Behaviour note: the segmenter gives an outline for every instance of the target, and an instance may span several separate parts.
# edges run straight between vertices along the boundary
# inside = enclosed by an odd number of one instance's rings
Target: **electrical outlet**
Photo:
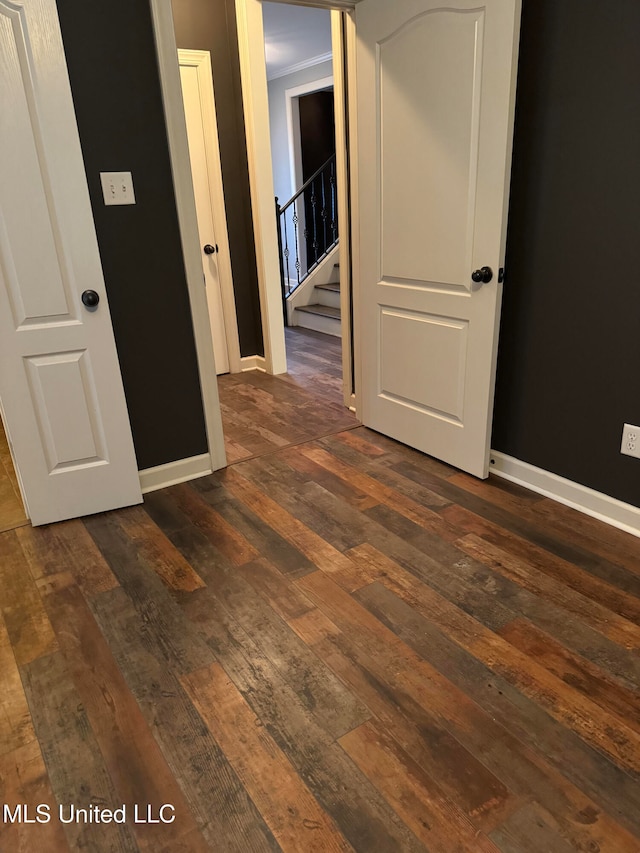
[[[627,455],[640,458],[640,427],[627,424],[624,424],[621,448],[621,453]]]

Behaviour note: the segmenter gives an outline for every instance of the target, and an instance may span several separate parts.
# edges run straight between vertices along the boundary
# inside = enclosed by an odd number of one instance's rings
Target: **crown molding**
[[[274,73],[270,73],[266,76],[269,82],[273,80],[281,78],[297,72],[332,60],[332,52],[330,51],[311,58],[287,67]]]

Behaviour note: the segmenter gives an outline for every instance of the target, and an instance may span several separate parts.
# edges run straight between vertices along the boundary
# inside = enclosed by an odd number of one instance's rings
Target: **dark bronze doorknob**
[[[92,290],[85,290],[82,294],[81,299],[84,305],[88,308],[93,308],[97,306],[100,300],[98,293]]]
[[[489,283],[493,277],[493,273],[491,268],[487,266],[483,266],[482,268],[474,271],[471,276],[472,280],[477,283]]]
[[[206,244],[203,248],[204,253],[208,255],[215,254],[218,250],[218,245],[214,246],[210,244]]]

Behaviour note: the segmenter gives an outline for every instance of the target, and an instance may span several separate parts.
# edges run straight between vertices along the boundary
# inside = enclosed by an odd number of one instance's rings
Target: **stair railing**
[[[339,239],[336,188],[336,158],[334,154],[320,167],[284,205],[280,206],[277,196],[275,201],[278,230],[281,284],[285,325],[288,325],[286,300],[336,245]]]

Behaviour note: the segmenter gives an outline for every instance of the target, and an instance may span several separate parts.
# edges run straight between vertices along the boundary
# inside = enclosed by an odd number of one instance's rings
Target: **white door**
[[[207,298],[217,375],[230,371],[229,351],[225,320],[222,283],[226,272],[230,278],[230,268],[226,269],[225,263],[229,258],[225,216],[215,216],[214,207],[218,193],[222,197],[217,131],[213,95],[213,86],[209,53],[202,51],[179,50],[178,54],[192,176]]]
[[[487,477],[501,293],[499,270],[503,268],[521,1],[511,0],[365,0],[356,7],[361,338],[363,358],[362,411],[364,424],[479,477]],[[492,269],[491,281],[474,282],[471,274],[484,268]]]
[[[55,0],[0,0],[0,399],[30,519],[34,525],[141,502],[140,485],[101,268],[58,21]],[[100,298],[96,308],[86,308],[81,297],[88,290]]]

